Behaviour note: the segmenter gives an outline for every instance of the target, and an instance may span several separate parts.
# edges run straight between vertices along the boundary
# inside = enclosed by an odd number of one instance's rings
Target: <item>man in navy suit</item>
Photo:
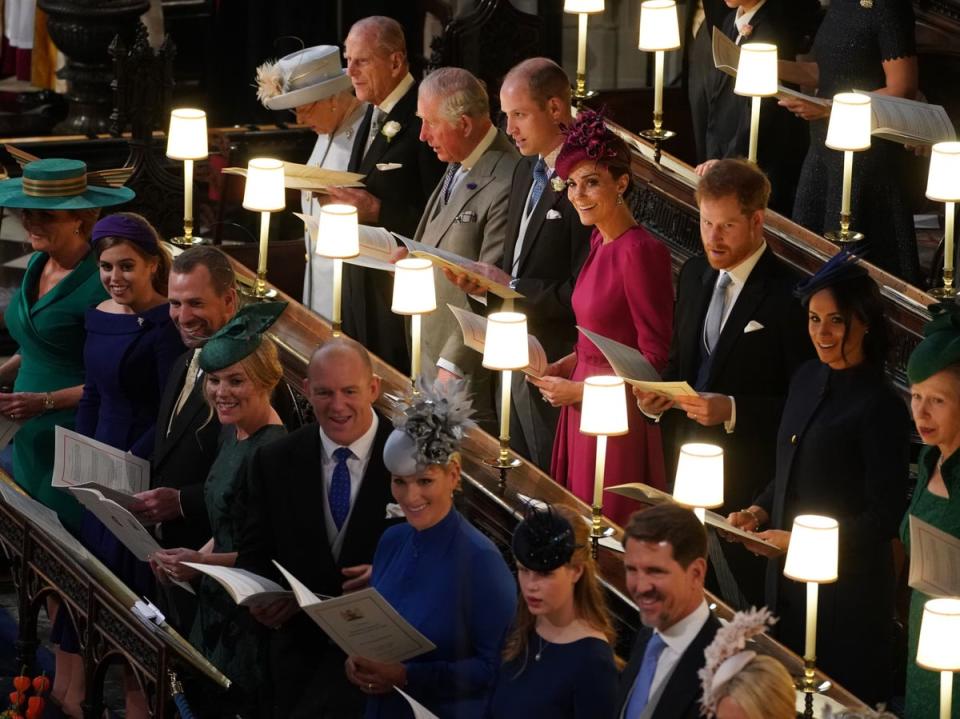
[[[720,624],[707,605],[704,588],[707,565],[707,539],[704,527],[692,511],[675,504],[664,504],[633,513],[624,531],[624,564],[627,589],[638,607],[644,629],[640,631],[628,662],[621,675],[618,697],[619,717],[623,719],[698,719],[701,691],[698,673],[705,663],[704,651],[712,641]]]

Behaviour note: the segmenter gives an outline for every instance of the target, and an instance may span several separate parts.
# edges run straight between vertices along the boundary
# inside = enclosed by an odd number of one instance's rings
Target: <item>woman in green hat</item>
[[[918,458],[918,480],[909,509],[900,529],[901,539],[909,552],[910,546],[910,515],[954,536],[960,537],[960,451],[960,372],[960,307],[951,302],[930,307],[935,318],[924,328],[924,338],[910,356],[906,373],[911,387],[911,408],[916,429],[925,445]],[[939,716],[940,678],[937,672],[926,670],[915,664],[923,605],[931,597],[917,590],[912,590],[909,615],[906,690],[906,716],[912,719],[935,719]],[[960,719],[960,706],[955,701],[951,717]],[[954,696],[960,695],[960,681],[954,678]]]
[[[0,367],[0,383],[13,388],[0,394],[0,413],[20,424],[13,446],[13,471],[16,482],[33,497],[56,511],[68,527],[77,529],[81,506],[67,493],[50,487],[54,455],[54,426],[72,428],[85,377],[83,360],[85,311],[108,298],[99,277],[95,258],[90,250],[90,234],[102,208],[127,202],[135,196],[132,190],[122,187],[104,187],[92,185],[111,172],[88,173],[84,162],[62,159],[46,159],[25,163],[22,178],[0,181],[0,207],[13,208],[19,215],[33,250],[23,281],[6,310],[5,320],[10,333],[19,346],[19,352]]]
[[[225,429],[217,457],[203,486],[213,537],[199,550],[185,548],[167,549],[154,554],[152,564],[159,580],[169,577],[186,582],[200,574],[182,562],[234,566],[246,511],[246,462],[256,449],[287,433],[269,399],[283,373],[274,343],[263,334],[285,309],[285,302],[267,302],[246,306],[204,345],[198,362],[204,373],[205,397]],[[198,707],[204,716],[256,718],[269,715],[263,703],[265,682],[262,669],[266,662],[263,626],[254,620],[245,607],[238,606],[216,581],[204,576],[198,596],[198,610],[190,636],[191,643],[234,682],[226,697],[212,699],[209,707]]]

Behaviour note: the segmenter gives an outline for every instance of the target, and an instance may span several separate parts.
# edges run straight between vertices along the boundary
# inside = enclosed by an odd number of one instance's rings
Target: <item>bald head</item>
[[[372,377],[374,373],[372,361],[368,352],[362,344],[351,338],[340,335],[329,339],[315,349],[311,357],[309,365],[310,369],[322,363],[329,358],[336,356],[344,357],[352,355],[363,371],[365,378]]]
[[[312,356],[304,383],[304,391],[313,408],[317,421],[326,437],[340,446],[348,447],[362,437],[371,427],[373,420],[373,404],[379,395],[381,380],[374,374],[369,354],[357,341],[343,337],[338,337],[327,341],[316,350]]]
[[[571,87],[569,79],[563,69],[553,60],[543,57],[534,57],[523,61],[512,68],[504,78],[502,86],[515,83],[524,85],[531,98],[542,108],[551,98],[555,98],[569,107],[571,103]]]

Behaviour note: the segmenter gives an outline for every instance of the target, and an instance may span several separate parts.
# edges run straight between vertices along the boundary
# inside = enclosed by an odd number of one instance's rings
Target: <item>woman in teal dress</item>
[[[85,312],[108,297],[99,279],[96,262],[90,250],[89,237],[101,208],[122,203],[135,197],[129,188],[92,186],[99,176],[87,173],[85,162],[61,159],[44,159],[25,164],[22,178],[0,181],[0,206],[17,209],[34,252],[28,262],[25,277],[6,310],[5,319],[10,334],[19,345],[19,351],[0,367],[0,384],[13,386],[13,391],[0,392],[0,413],[21,424],[13,445],[13,469],[15,481],[36,500],[57,511],[66,526],[77,530],[81,506],[67,493],[50,486],[54,456],[54,426],[72,428],[85,377],[83,360]]]
[[[925,445],[918,458],[918,482],[900,532],[905,547],[910,550],[910,516],[914,517],[956,537],[960,537],[960,407],[960,309],[952,302],[930,308],[935,317],[924,330],[925,337],[910,357],[907,372],[911,387],[911,407],[916,428]],[[923,606],[932,597],[912,589],[910,605],[906,687],[906,715],[910,719],[939,719],[940,673],[921,668],[915,663]],[[960,719],[960,704],[954,702],[951,717]],[[960,696],[960,681],[955,674],[953,696]]]
[[[186,548],[167,549],[154,555],[152,564],[159,579],[168,576],[181,581],[193,579],[200,573],[181,563],[186,562],[234,566],[247,506],[246,463],[255,450],[287,433],[270,402],[271,392],[283,375],[275,345],[262,334],[281,314],[287,303],[272,302],[246,306],[204,345],[199,361],[205,377],[205,396],[225,429],[219,450],[203,488],[213,536],[199,551]],[[190,637],[192,643],[234,683],[225,697],[199,697],[201,714],[206,717],[263,717],[266,698],[263,668],[266,662],[265,627],[253,620],[246,607],[238,606],[220,585],[208,577],[202,577],[198,599],[198,609]]]

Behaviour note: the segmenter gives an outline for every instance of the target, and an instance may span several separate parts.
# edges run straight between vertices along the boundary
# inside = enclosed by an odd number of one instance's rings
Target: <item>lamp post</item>
[[[191,245],[196,241],[193,237],[193,177],[194,161],[206,159],[208,155],[208,143],[206,115],[201,109],[181,108],[171,112],[167,141],[166,156],[171,159],[183,161],[184,193],[184,234],[170,239],[175,245],[187,246]]]
[[[688,443],[681,446],[678,461],[673,495],[676,502],[693,509],[701,523],[705,523],[705,509],[722,506],[724,499],[723,451],[721,447],[712,444]]]
[[[654,156],[655,162],[659,163],[661,154],[661,143],[675,136],[675,132],[663,129],[662,121],[664,59],[664,51],[678,49],[680,45],[679,27],[675,0],[645,0],[641,4],[638,49],[655,52],[655,71],[653,128],[641,132],[640,136],[654,144],[655,152]]]
[[[869,149],[871,142],[872,113],[869,96],[857,93],[840,93],[834,96],[825,144],[828,148],[844,152],[842,199],[839,231],[832,231],[825,234],[827,239],[840,244],[856,243],[863,240],[863,234],[850,229],[853,152]]]
[[[615,376],[593,376],[584,380],[579,431],[583,434],[596,437],[595,475],[592,508],[591,540],[593,556],[597,557],[599,541],[602,537],[612,533],[612,528],[602,529],[602,497],[604,482],[606,447],[607,437],[623,435],[629,432],[625,388],[622,378]]]
[[[505,489],[507,471],[520,465],[520,461],[509,457],[509,426],[512,371],[521,369],[529,365],[528,337],[526,315],[514,312],[497,312],[489,315],[487,319],[485,341],[482,364],[485,368],[501,371],[501,415],[498,458],[485,461],[487,465],[500,469],[500,491]]]
[[[358,216],[356,207],[345,204],[328,204],[321,207],[316,243],[316,254],[333,260],[332,315],[331,319],[333,335],[338,337],[341,333],[342,270],[343,260],[359,256],[359,241]]]
[[[952,715],[952,695],[953,673],[960,670],[960,599],[951,597],[928,600],[924,605],[918,642],[916,661],[918,665],[926,669],[940,672],[940,719],[950,719]]]
[[[257,300],[275,296],[277,291],[267,288],[266,283],[270,213],[283,210],[285,205],[284,167],[281,161],[270,158],[254,158],[248,162],[245,188],[242,205],[245,209],[261,212],[259,252],[257,275],[253,295]]]
[[[734,93],[738,95],[751,97],[751,117],[748,159],[756,164],[761,98],[775,96],[778,90],[777,49],[776,45],[764,43],[747,43],[741,46]]]
[[[958,294],[953,282],[954,272],[954,237],[955,203],[960,201],[960,142],[944,142],[933,145],[929,170],[926,197],[932,200],[945,203],[943,286],[931,289],[929,293],[936,297],[946,299],[955,299]]]
[[[804,673],[799,685],[805,694],[805,717],[813,717],[813,694],[819,690],[815,683],[816,632],[819,584],[836,582],[838,575],[838,524],[835,519],[816,515],[799,515],[794,520],[784,568],[784,576],[807,584],[806,636],[804,658]]]
[[[395,264],[395,270],[392,303],[392,311],[397,314],[411,316],[411,376],[413,395],[419,394],[417,383],[420,374],[421,354],[421,315],[437,310],[433,264],[428,258],[404,258]]]
[[[576,84],[574,95],[578,107],[582,105],[583,100],[595,96],[595,92],[586,90],[586,54],[588,15],[602,13],[605,8],[604,0],[564,0],[564,12],[578,15],[578,44]]]

